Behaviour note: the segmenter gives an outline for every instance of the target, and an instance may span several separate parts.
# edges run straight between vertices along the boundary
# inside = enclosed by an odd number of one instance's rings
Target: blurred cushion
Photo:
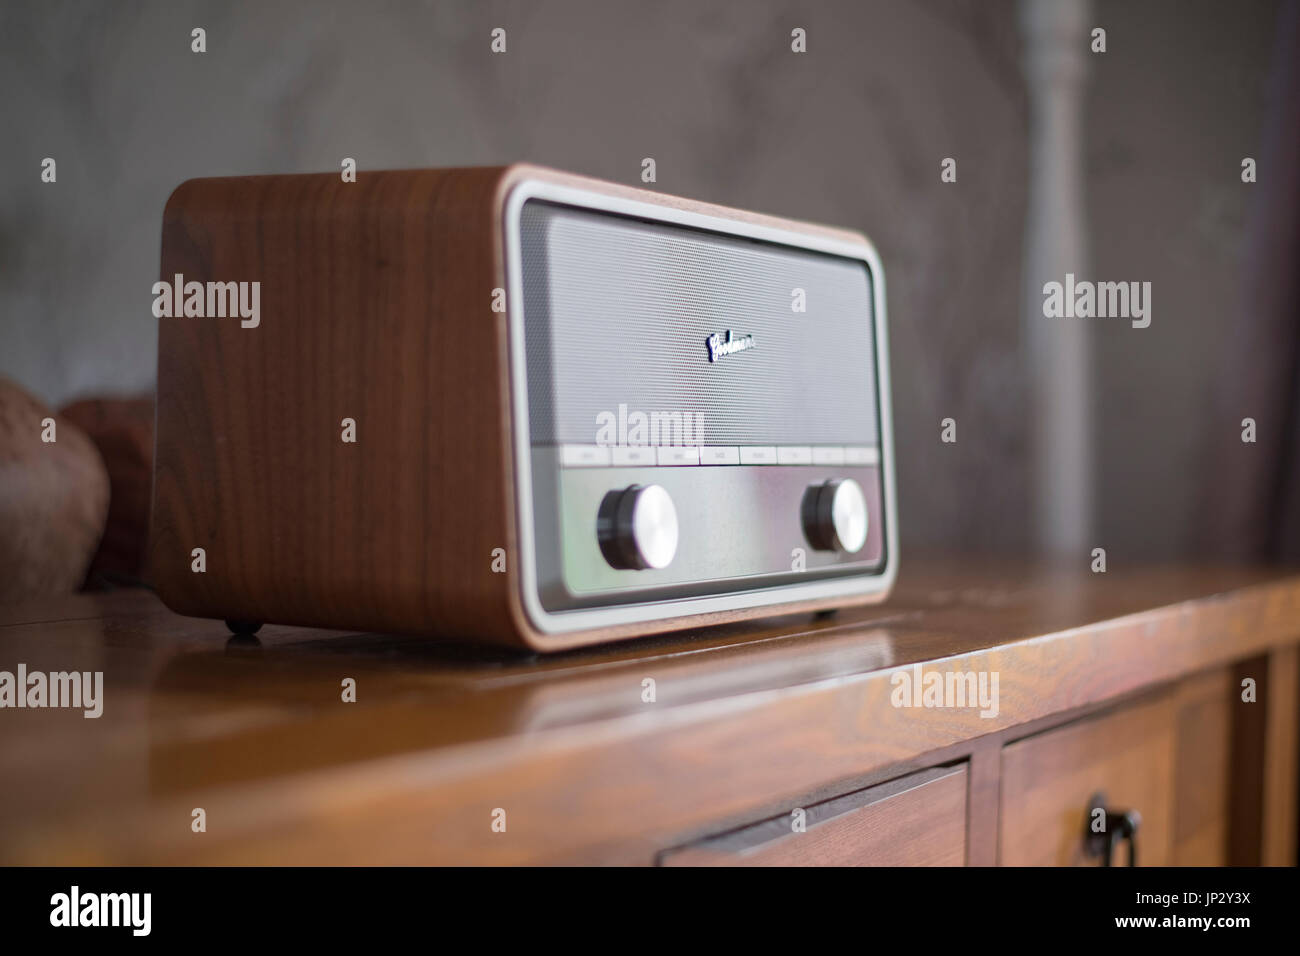
[[[89,570],[87,586],[141,583],[145,566],[151,491],[154,420],[154,401],[151,395],[131,398],[95,398],[78,401],[61,409],[61,415],[83,430],[95,444],[106,467],[111,489],[106,528]]]
[[[65,594],[80,588],[104,530],[110,494],[108,476],[96,447],[76,425],[56,414],[13,383],[0,379],[0,602],[10,603],[32,597]]]

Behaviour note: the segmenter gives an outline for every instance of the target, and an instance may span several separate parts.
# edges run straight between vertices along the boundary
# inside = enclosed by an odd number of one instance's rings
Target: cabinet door
[[[1232,862],[1228,853],[1234,801],[1232,759],[1234,729],[1249,733],[1249,728],[1238,728],[1235,708],[1254,706],[1240,704],[1239,692],[1230,669],[1220,669],[1184,680],[1175,691],[1177,734],[1174,777],[1174,815],[1169,863],[1173,865],[1223,866]],[[1236,796],[1243,807],[1249,802],[1240,791]],[[1244,748],[1249,742],[1243,738],[1238,744]],[[1249,777],[1243,764],[1241,778]]]
[[[966,859],[967,773],[964,765],[929,770],[803,808],[803,833],[795,830],[795,811],[663,854],[663,865],[889,866],[896,865],[964,865]]]
[[[1138,865],[1166,865],[1170,861],[1177,714],[1170,698],[1150,702],[1129,705],[1115,711],[1056,728],[1007,745],[1002,752],[1000,864],[1007,865],[1097,865],[1101,860],[1086,849],[1095,794],[1103,794],[1107,808],[1136,811],[1140,818],[1135,837]],[[1117,842],[1112,865],[1128,864],[1128,846]]]

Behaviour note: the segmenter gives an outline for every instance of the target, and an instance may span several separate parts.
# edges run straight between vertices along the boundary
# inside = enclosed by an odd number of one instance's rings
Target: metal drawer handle
[[[1116,843],[1127,840],[1129,846],[1128,866],[1137,866],[1137,832],[1141,822],[1141,815],[1135,810],[1122,810],[1106,806],[1105,794],[1098,792],[1090,799],[1088,815],[1085,822],[1084,851],[1090,857],[1101,857],[1101,866],[1111,866]]]

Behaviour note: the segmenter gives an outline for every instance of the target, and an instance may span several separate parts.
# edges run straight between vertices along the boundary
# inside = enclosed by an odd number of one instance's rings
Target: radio
[[[542,651],[776,613],[807,612],[883,600],[894,580],[898,556],[883,273],[873,246],[860,234],[737,211],[524,165],[501,168],[363,172],[352,183],[332,174],[190,180],[176,189],[164,209],[161,281],[155,288],[160,327],[151,567],[162,600],[179,613],[223,619],[436,635],[518,644]]]

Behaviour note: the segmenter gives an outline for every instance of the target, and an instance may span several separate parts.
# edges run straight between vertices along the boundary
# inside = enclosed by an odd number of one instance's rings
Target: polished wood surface
[[[1240,700],[1240,687],[1231,668],[1219,668],[1180,682],[1173,695],[1175,727],[1173,831],[1171,835],[1170,862],[1175,865],[1216,866],[1230,864],[1232,843],[1259,845],[1260,835],[1254,832],[1249,838],[1235,830],[1232,811],[1237,802],[1245,809],[1254,801],[1253,815],[1259,815],[1259,804],[1248,797],[1245,777],[1262,772],[1260,766],[1242,766],[1243,779],[1236,778],[1232,771],[1232,749],[1234,729],[1246,722],[1250,705]]]
[[[0,788],[0,863],[653,863],[663,853],[942,764],[968,766],[968,861],[991,864],[996,844],[999,748],[1041,732],[1137,704],[1241,661],[1290,658],[1300,634],[1300,573],[1280,571],[1170,569],[1108,574],[912,561],[889,604],[822,617],[791,615],[541,657],[398,636],[267,626],[256,641],[231,639],[220,622],[177,616],[144,590],[0,607],[0,670],[103,670],[105,714],[95,721],[65,710],[0,710],[0,778],[18,783]],[[969,709],[894,708],[890,702],[894,669],[916,663],[938,670],[999,672],[1000,710],[988,719]],[[1294,804],[1281,779],[1255,762],[1232,772],[1259,777],[1258,805],[1232,811],[1265,820],[1250,855],[1295,860],[1284,842]],[[1290,705],[1264,695],[1259,726],[1277,728]],[[1284,760],[1291,744],[1271,736],[1260,745]],[[201,806],[207,813],[207,832],[191,832],[191,812]],[[1219,819],[1211,809],[1183,828],[1189,834]],[[356,680],[356,703],[340,699],[345,678]],[[506,832],[492,830],[496,809],[505,810]]]
[[[1127,706],[1107,715],[1078,721],[1010,744],[1003,751],[1000,861],[1005,865],[1097,865],[1101,860],[1086,853],[1084,835],[1093,809],[1099,805],[1120,812],[1137,811],[1142,819],[1137,832],[1138,865],[1159,866],[1168,864],[1174,801],[1175,714],[1167,695],[1155,701]],[[1127,862],[1127,847],[1116,847],[1115,864]],[[1104,795],[1104,802],[1091,800],[1094,794]]]
[[[216,618],[476,638],[547,651],[772,614],[769,606],[549,635],[535,629],[523,609],[516,520],[506,312],[493,311],[494,289],[505,289],[503,222],[505,198],[522,178],[865,245],[857,233],[754,214],[521,164],[508,167],[362,172],[350,183],[333,174],[193,179],[176,188],[163,213],[161,279],[260,282],[260,325],[243,329],[238,318],[161,318],[160,325],[151,572],[162,600],[180,613]],[[882,593],[786,603],[789,612],[880,601]],[[192,570],[194,548],[205,549],[206,570]],[[355,442],[342,441],[344,418],[355,422]]]
[[[932,769],[807,808],[798,808],[778,818],[666,853],[660,862],[670,866],[963,866],[966,861],[967,770],[964,766]],[[803,810],[805,830],[794,831],[793,813]]]
[[[1262,828],[1262,843],[1265,848],[1263,863],[1270,865],[1296,865],[1297,818],[1290,810],[1296,806],[1298,767],[1297,742],[1300,738],[1300,651],[1293,645],[1276,649],[1269,655],[1266,712]]]

